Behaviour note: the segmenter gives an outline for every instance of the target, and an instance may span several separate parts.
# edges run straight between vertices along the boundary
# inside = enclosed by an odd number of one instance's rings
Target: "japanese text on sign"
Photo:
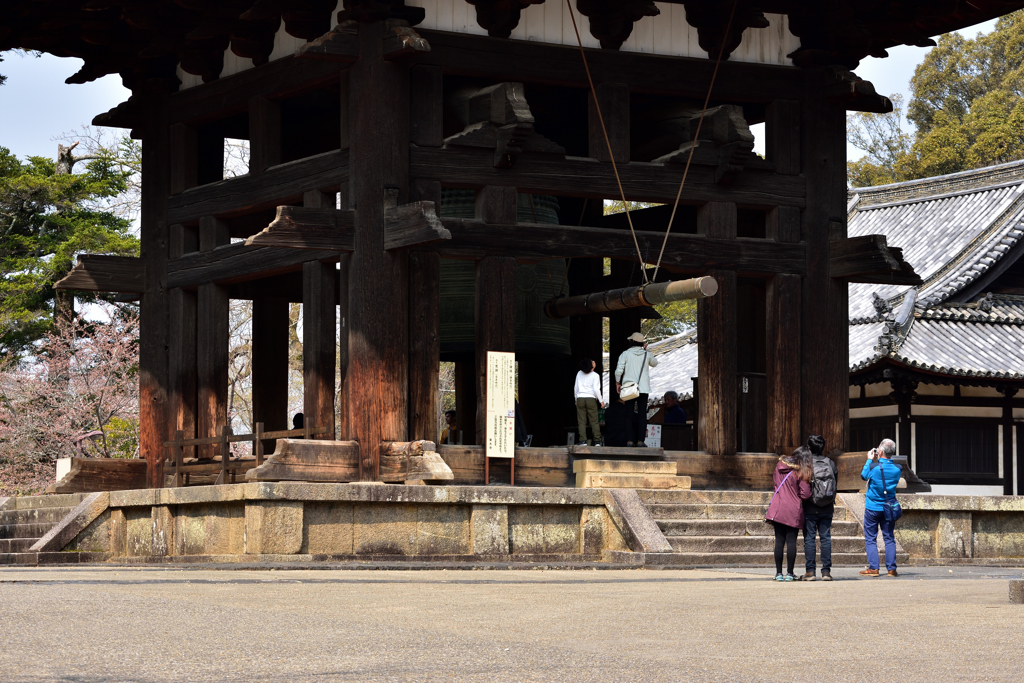
[[[515,353],[487,352],[486,435],[486,458],[514,458],[515,392]]]

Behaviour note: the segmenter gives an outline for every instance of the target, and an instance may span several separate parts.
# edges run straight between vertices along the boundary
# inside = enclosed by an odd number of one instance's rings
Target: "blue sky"
[[[118,76],[114,75],[83,85],[65,85],[64,80],[78,70],[81,61],[77,59],[5,53],[0,72],[8,76],[7,84],[0,86],[0,143],[20,157],[31,155],[54,157],[56,149],[55,137],[89,123],[94,116],[115,106],[131,94],[122,87]],[[862,77],[872,82],[879,93],[887,95],[900,91],[909,102],[909,82],[915,68],[923,59],[928,49],[904,46],[891,49],[888,59],[865,59],[856,71]],[[979,32],[989,32],[994,26],[994,20],[960,31],[966,37],[972,38]],[[859,158],[862,153],[851,147],[847,152],[850,159]]]

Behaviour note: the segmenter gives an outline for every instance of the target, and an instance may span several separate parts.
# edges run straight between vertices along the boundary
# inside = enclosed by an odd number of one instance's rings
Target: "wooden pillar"
[[[172,384],[172,394],[170,400],[170,432],[182,431],[185,439],[196,438],[197,416],[197,292],[173,287],[169,292],[169,323],[168,332],[169,374]],[[198,250],[198,234],[196,229],[174,224],[170,231],[170,259]],[[194,447],[185,447],[186,457],[194,457]]]
[[[408,199],[409,105],[409,67],[400,60],[384,61],[382,57],[384,22],[360,23],[360,59],[349,69],[350,169],[351,196],[355,205],[354,251],[350,258],[349,291],[349,362],[345,385],[348,436],[360,442],[360,479],[376,481],[379,477],[379,446],[383,440],[406,441],[408,434],[408,301],[408,259],[406,251],[384,251],[383,242],[385,189],[398,189],[398,204]]]
[[[588,97],[588,123],[589,155],[601,161],[610,161],[609,144],[616,163],[627,163],[630,159],[630,94],[628,85],[620,83],[603,83],[595,85],[595,92],[608,136],[608,142],[606,142],[593,96]]]
[[[737,339],[736,335],[737,277],[735,271],[711,270],[707,273],[717,279],[720,288],[716,296],[699,300],[697,308],[698,348],[698,371],[700,394],[698,422],[699,448],[712,455],[731,455],[737,452]],[[737,212],[735,204],[713,202],[701,207],[698,214],[698,227],[700,234],[718,238],[736,238]]]
[[[329,432],[314,438],[333,440],[335,424],[336,344],[337,329],[335,296],[337,292],[336,265],[333,261],[325,263],[314,261],[303,264],[303,411],[306,422],[318,429],[328,428]]]
[[[917,383],[909,379],[899,376],[890,382],[897,407],[898,418],[897,433],[898,455],[910,455],[912,451],[911,441],[913,432],[911,427],[912,417],[912,404],[916,398]],[[830,447],[826,441],[827,447]]]
[[[803,432],[818,432],[823,436],[829,450],[846,450],[849,431],[849,348],[848,287],[845,282],[832,279],[829,274],[830,242],[846,238],[846,172],[845,113],[842,106],[827,102],[818,88],[809,86],[801,117],[803,175],[806,179],[806,205],[802,217],[802,236],[807,248],[807,268],[801,300],[802,313],[801,320],[801,407]]]
[[[202,438],[219,435],[221,427],[227,425],[229,366],[229,298],[227,288],[214,282],[198,286],[197,309],[198,326],[197,330],[198,436]],[[228,227],[219,219],[209,216],[201,218],[199,236],[200,251],[209,251],[230,242]],[[219,452],[217,445],[199,446],[198,455],[202,458],[210,458]]]
[[[514,257],[488,256],[476,263],[475,327],[476,331],[475,349],[476,371],[476,444],[484,444],[486,435],[486,392],[487,351],[515,352],[516,289],[517,264]]]
[[[168,401],[171,385],[168,356],[166,347],[169,328],[169,304],[166,285],[166,269],[169,247],[169,227],[166,222],[167,200],[170,193],[170,152],[166,98],[154,96],[145,100],[146,121],[143,130],[143,140],[149,151],[142,163],[146,180],[142,188],[140,232],[141,256],[146,264],[145,280],[140,313],[140,366],[139,389],[140,455],[147,461],[147,483],[150,488],[163,487],[164,441],[170,438]]]
[[[1004,484],[1004,495],[1014,495],[1014,443],[1013,398],[1018,392],[1017,387],[1007,387],[1000,390],[1004,396],[1002,414],[1003,451],[999,456],[1003,458]]]
[[[259,175],[268,168],[281,163],[282,153],[282,138],[280,104],[261,97],[254,97],[249,100],[249,122],[250,144],[249,175]]]
[[[194,187],[198,184],[198,141],[196,129],[183,123],[177,123],[170,126],[170,153],[169,158],[170,170],[170,195],[179,194],[185,190]]]
[[[409,420],[410,438],[438,442],[438,432],[440,348],[440,259],[438,254],[429,252],[412,252],[409,258],[410,325],[409,374]]]
[[[778,274],[767,281],[766,322],[766,383],[767,395],[768,449],[781,455],[804,443],[807,434],[802,434],[800,405],[801,393],[800,353],[801,329],[795,317],[800,312],[801,278],[793,274]],[[797,243],[800,239],[800,210],[793,207],[777,207],[768,213],[767,237],[778,242]]]
[[[288,349],[289,303],[285,298],[259,298],[252,301],[252,399],[253,423],[262,422],[265,431],[275,431],[289,429],[288,408]],[[269,454],[274,450],[274,440],[266,440],[264,444],[264,453]]]
[[[767,159],[775,164],[775,172],[784,175],[794,175],[799,174],[801,166],[800,128],[801,112],[800,102],[792,100],[775,100],[766,107],[766,147]]]

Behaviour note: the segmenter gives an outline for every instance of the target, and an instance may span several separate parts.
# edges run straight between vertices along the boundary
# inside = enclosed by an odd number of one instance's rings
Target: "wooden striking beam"
[[[920,285],[923,279],[915,272],[912,265],[903,259],[902,249],[888,246],[886,236],[878,234],[847,238],[830,242],[829,274],[831,278],[852,282],[864,283]]]
[[[278,247],[309,250],[330,250],[344,252],[350,252],[354,249],[353,230],[355,215],[353,211],[344,211],[331,208],[316,208],[289,206],[278,206],[276,218],[265,229],[245,241],[246,246],[267,247]]]
[[[418,179],[437,180],[460,187],[513,186],[520,192],[599,199],[620,196],[612,166],[587,157],[567,157],[551,154],[523,153],[512,168],[494,168],[493,150],[466,147],[438,148],[411,147],[409,154],[411,174]],[[683,203],[705,203],[711,201],[732,201],[749,206],[805,206],[806,181],[802,176],[777,174],[763,163],[761,168],[750,166],[729,186],[716,185],[716,166],[694,164],[690,169],[682,196]],[[618,165],[624,191],[628,200],[670,203],[676,200],[685,164],[663,164],[644,162],[633,162]]]
[[[130,293],[140,293],[144,292],[145,265],[143,259],[135,257],[87,254],[83,254],[78,256],[78,262],[68,274],[54,285],[54,289],[62,289],[84,291]]]
[[[488,255],[511,255],[524,262],[539,261],[557,257],[583,258],[588,257],[636,259],[636,251],[628,232],[612,229],[546,225],[525,223],[511,224],[490,224],[475,220],[443,218],[441,222],[451,233],[453,239],[432,247],[444,258],[480,259]],[[669,236],[662,265],[676,271],[703,271],[710,268],[733,269],[750,274],[804,273],[805,246],[758,239],[724,239],[674,232]],[[636,236],[642,251],[656,256],[665,233],[638,230]]]
[[[180,258],[168,260],[168,287],[191,287],[212,282],[227,284],[266,277],[272,275],[300,270],[304,262],[337,258],[337,251],[318,251],[245,246],[242,242],[216,248],[209,252],[190,253]]]
[[[348,177],[348,150],[335,150],[271,167],[258,175],[245,175],[188,189],[168,200],[168,222],[173,223],[193,223],[206,214],[221,217],[247,213],[259,208],[271,208],[293,201],[299,201],[303,193],[311,189],[337,189]]]

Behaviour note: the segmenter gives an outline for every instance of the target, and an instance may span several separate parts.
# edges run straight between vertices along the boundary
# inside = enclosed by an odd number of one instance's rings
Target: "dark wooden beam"
[[[360,480],[378,480],[380,463],[379,446],[384,441],[407,441],[409,324],[408,255],[404,250],[384,250],[385,190],[398,189],[397,203],[405,202],[409,188],[409,66],[403,61],[384,61],[382,54],[384,21],[359,24],[360,57],[350,70],[351,174],[351,196],[357,212],[355,227],[355,250],[350,257],[348,337],[349,357],[345,386],[348,438],[360,441]]]
[[[139,389],[140,454],[147,462],[147,485],[152,488],[163,487],[164,441],[169,438],[170,396],[172,384],[166,346],[169,335],[169,304],[166,268],[170,238],[167,216],[168,198],[170,194],[170,168],[171,156],[166,97],[153,96],[145,99],[146,125],[143,131],[143,142],[148,151],[142,163],[147,180],[142,189],[140,221],[140,254],[147,264],[140,314]]]
[[[431,44],[431,52],[418,56],[418,63],[441,66],[446,73],[482,77],[492,82],[503,81],[539,82],[587,89],[587,77],[577,46],[544,44],[532,41],[496,40],[489,37],[425,30],[418,31]],[[709,59],[653,55],[609,50],[587,49],[587,57],[591,71],[604,82],[628,83],[633,92],[644,92],[703,99],[716,63]],[[778,98],[803,99],[804,73],[789,67],[722,61],[715,83],[715,97],[720,100],[742,102],[768,102]]]
[[[281,103],[257,96],[250,99],[249,104],[249,134],[250,146],[249,175],[261,175],[266,169],[281,163],[282,153]]]
[[[698,421],[698,448],[714,455],[731,455],[737,452],[737,276],[735,271],[711,269],[707,274],[716,278],[720,289],[715,296],[697,301],[698,344],[701,350],[698,356],[698,378],[700,395]],[[698,217],[698,228],[702,235],[727,240],[734,238],[737,230],[737,216],[735,203],[713,203],[701,208]]]
[[[260,175],[245,175],[189,189],[171,198],[168,203],[169,219],[174,223],[192,224],[204,215],[215,215],[221,217],[244,214],[262,208],[271,208],[300,200],[302,193],[308,190],[338,188],[348,175],[348,150],[336,150],[282,164],[268,169]]]
[[[451,239],[451,234],[441,223],[436,214],[433,202],[427,201],[420,201],[398,206],[387,206],[385,213],[384,236],[384,250],[398,249]]]
[[[488,224],[476,220],[443,218],[442,223],[452,236],[451,240],[437,244],[431,248],[446,258],[478,259],[488,255],[511,255],[524,262],[545,260],[554,257],[636,259],[636,249],[628,232],[612,229],[523,223],[515,224]],[[687,271],[699,273],[708,268],[735,269],[745,274],[804,273],[806,247],[801,243],[790,244],[758,239],[726,239],[672,232],[669,236],[662,265],[678,272]],[[657,254],[665,234],[638,230],[636,236],[642,253]]]
[[[595,91],[588,99],[588,124],[589,156],[602,161],[610,161],[609,144],[616,163],[628,163],[630,159],[630,93],[628,83],[600,83],[595,86]],[[594,97],[595,92],[604,125],[603,131]],[[608,136],[607,143],[604,134],[606,129]]]
[[[771,102],[766,109],[766,123],[765,127],[767,159],[775,164],[776,173],[794,176],[800,172],[800,102],[795,100],[785,100],[779,99]]]
[[[410,321],[409,342],[409,432],[411,437],[438,442],[439,415],[440,311],[440,258],[436,253],[424,252],[412,252],[409,256],[409,309]]]
[[[410,149],[410,171],[416,178],[439,180],[448,185],[461,187],[514,186],[522,193],[550,194],[598,199],[620,196],[612,166],[587,157],[562,157],[550,154],[521,154],[511,168],[494,168],[493,150],[464,147],[440,148],[415,148]],[[728,186],[715,184],[717,166],[693,164],[680,200],[685,203],[703,203],[711,201],[733,201],[744,205],[767,207],[782,205],[804,207],[806,179],[795,175],[781,175],[765,169],[747,168]],[[686,164],[660,164],[644,162],[632,162],[618,167],[627,200],[668,203],[675,201]]]
[[[169,292],[169,336],[168,341],[169,373],[172,384],[172,391],[169,399],[170,423],[170,433],[182,432],[183,438],[192,439],[196,437],[197,416],[197,292],[172,287]],[[170,230],[170,258],[176,258],[199,249],[197,230],[175,224]],[[182,455],[194,458],[194,447],[188,447]]]
[[[345,22],[322,36],[307,43],[300,48],[296,54],[299,59],[326,61],[344,64],[350,64],[357,61],[360,53],[358,25],[351,22]]]
[[[516,281],[517,263],[512,257],[489,256],[477,262],[476,267],[475,323],[476,337],[475,351],[476,387],[476,444],[486,444],[487,351],[515,352],[516,292]]]
[[[194,187],[198,184],[198,139],[196,129],[183,123],[177,123],[170,126],[170,194],[175,195]]]
[[[245,241],[246,246],[271,247],[311,250],[327,250],[349,252],[354,249],[353,233],[355,218],[354,211],[337,210],[333,206],[322,208],[287,206],[278,206],[276,218],[265,228]]]
[[[316,428],[329,428],[329,432],[318,437],[333,440],[335,432],[336,340],[337,332],[336,314],[337,274],[335,262],[322,263],[314,261],[303,264],[303,367],[304,395],[303,410],[305,418]]]
[[[78,258],[78,262],[68,274],[54,285],[55,289],[102,292],[141,293],[145,290],[145,264],[141,258],[119,256],[88,254],[80,254]]]
[[[886,236],[878,234],[841,239],[832,243],[829,264],[830,277],[847,282],[917,285],[922,284],[922,279],[914,270],[912,265],[903,259],[902,249],[888,246]]]
[[[191,287],[212,282],[228,284],[267,277],[272,275],[300,270],[304,262],[337,258],[337,251],[319,251],[246,246],[242,242],[220,247],[212,251],[190,254],[168,262],[167,271],[168,282],[170,287]]]

